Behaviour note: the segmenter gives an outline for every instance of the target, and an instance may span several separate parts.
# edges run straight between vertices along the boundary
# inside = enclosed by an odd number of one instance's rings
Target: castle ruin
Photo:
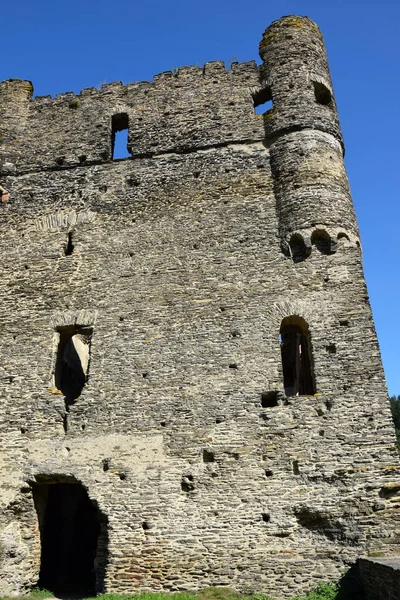
[[[32,83],[15,79],[0,83],[1,304],[0,359],[0,594],[20,594],[38,584],[57,593],[89,594],[98,591],[117,592],[198,589],[213,585],[266,593],[282,599],[310,590],[320,581],[337,580],[358,558],[399,553],[397,493],[400,489],[399,462],[381,360],[362,268],[359,234],[343,160],[344,147],[322,36],[316,25],[306,17],[289,16],[276,21],[265,32],[259,48],[262,64],[214,62],[160,74],[151,82],[115,83],[55,97],[32,97]],[[114,138],[119,130],[128,130],[129,159],[113,160]],[[259,116],[254,108],[272,102],[272,107]]]

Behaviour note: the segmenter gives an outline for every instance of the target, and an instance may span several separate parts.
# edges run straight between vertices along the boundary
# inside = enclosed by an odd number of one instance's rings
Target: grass
[[[0,600],[37,600],[43,600],[49,598],[53,598],[54,594],[47,590],[37,588],[33,588],[29,594],[23,596],[7,597],[0,596]]]
[[[220,587],[210,587],[198,592],[155,593],[147,592],[132,594],[103,594],[99,595],[95,598],[85,600],[274,600],[272,597],[257,593],[246,596],[228,588]],[[337,599],[338,589],[336,585],[323,583],[319,585],[315,590],[310,592],[305,596],[300,596],[292,598],[291,600],[333,600]],[[18,597],[9,598],[0,596],[0,600],[42,600],[53,597],[53,593],[47,590],[43,590],[34,588],[29,595]]]

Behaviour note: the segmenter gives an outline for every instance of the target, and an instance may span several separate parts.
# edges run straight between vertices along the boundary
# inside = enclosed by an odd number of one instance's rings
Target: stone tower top
[[[274,108],[266,115],[265,122],[267,136],[273,137],[284,132],[306,129],[317,129],[331,134],[343,143],[326,54],[323,37],[317,25],[307,17],[287,16],[271,24],[264,33],[259,50],[263,63],[260,69],[265,96],[273,100]]]

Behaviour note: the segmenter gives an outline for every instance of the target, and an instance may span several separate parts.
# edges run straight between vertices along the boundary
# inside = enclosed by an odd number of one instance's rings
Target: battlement
[[[128,129],[128,150],[132,157],[146,157],[169,152],[185,152],[232,143],[266,140],[268,145],[287,133],[309,129],[321,131],[334,137],[344,147],[322,34],[315,23],[306,17],[287,16],[275,22],[264,33],[258,50],[263,62],[259,68],[255,62],[233,63],[228,70],[222,61],[209,62],[202,67],[190,66],[156,75],[151,82],[136,82],[124,85],[120,81],[103,85],[101,89],[87,88],[76,94],[69,92],[55,95],[32,98],[33,88],[30,82],[13,79],[0,83],[0,108],[3,118],[0,128],[0,174],[12,174],[101,163],[112,160],[115,132]],[[274,106],[262,116],[255,114],[254,107],[271,101]]]
[[[254,62],[233,64],[228,70],[221,60],[199,67],[181,67],[176,73],[168,72],[156,75],[151,82],[141,82],[124,85],[119,82],[103,85],[101,89],[89,88],[76,95],[69,92],[52,97],[48,96],[31,98],[33,89],[29,81],[11,80],[0,83],[0,108],[5,117],[1,129],[2,145],[1,149],[2,173],[14,173],[55,168],[62,168],[91,163],[101,163],[112,159],[113,136],[118,129],[128,128],[128,149],[133,158],[169,152],[185,152],[211,146],[250,140],[258,141],[264,138],[263,119],[254,113],[254,98],[260,90],[259,69]]]

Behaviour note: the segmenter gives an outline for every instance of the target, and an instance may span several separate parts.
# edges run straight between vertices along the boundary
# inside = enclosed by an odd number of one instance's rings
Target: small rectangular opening
[[[127,113],[119,113],[112,116],[112,156],[113,160],[118,159],[127,158],[131,156],[131,155],[128,149],[128,141],[129,119]]]
[[[273,104],[271,88],[267,86],[255,93],[253,95],[254,108],[255,114],[262,115],[269,110],[273,108]]]
[[[267,408],[274,407],[279,405],[279,392],[276,390],[270,390],[272,391],[267,391],[262,393],[261,396],[261,405],[263,408]]]

